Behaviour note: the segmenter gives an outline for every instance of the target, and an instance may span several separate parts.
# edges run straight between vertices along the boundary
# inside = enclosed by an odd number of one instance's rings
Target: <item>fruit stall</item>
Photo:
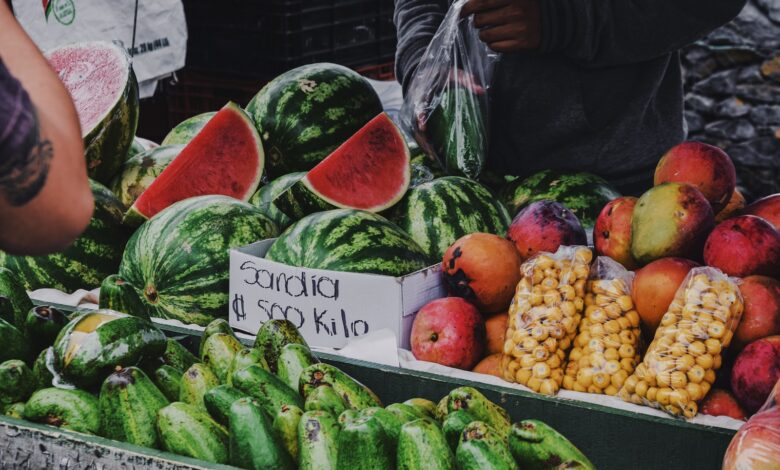
[[[653,184],[628,196],[596,174],[547,170],[523,177],[486,171],[480,91],[459,89],[411,120],[408,101],[399,110],[379,96],[382,83],[360,74],[364,57],[385,56],[394,39],[386,11],[356,0],[340,6],[344,28],[377,29],[367,41],[321,42],[318,50],[310,42],[332,26],[320,14],[328,2],[294,3],[296,10],[252,12],[237,26],[222,17],[192,23],[194,32],[218,24],[225,38],[267,21],[288,25],[305,37],[271,29],[263,32],[264,50],[255,60],[274,64],[275,76],[258,78],[249,99],[237,92],[202,113],[190,113],[153,143],[139,129],[139,86],[130,56],[112,42],[83,42],[50,49],[45,55],[71,92],[84,130],[84,145],[95,209],[88,227],[70,247],[50,255],[26,256],[0,252],[0,342],[0,468],[480,469],[712,469],[778,468],[780,447],[780,194],[745,200],[734,163],[724,149],[699,141],[683,141],[658,157]],[[198,67],[238,61],[212,53],[204,42],[189,60]],[[203,20],[213,13],[212,7],[190,1]],[[319,61],[336,53],[344,65]],[[475,104],[476,112],[458,107],[464,101]]]

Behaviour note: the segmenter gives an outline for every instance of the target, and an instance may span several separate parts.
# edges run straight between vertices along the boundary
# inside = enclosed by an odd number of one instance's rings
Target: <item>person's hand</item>
[[[461,17],[466,17],[473,14],[475,27],[480,29],[479,38],[497,53],[509,53],[534,50],[538,49],[541,41],[540,0],[469,0],[461,10]]]

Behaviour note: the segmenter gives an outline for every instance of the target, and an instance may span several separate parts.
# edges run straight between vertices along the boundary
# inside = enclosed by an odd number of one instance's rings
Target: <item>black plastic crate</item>
[[[393,0],[229,0],[218,2],[207,0],[184,0],[189,32],[187,69],[245,77],[269,78],[301,64],[329,61],[352,67],[382,63],[394,59],[396,39],[393,21]]]

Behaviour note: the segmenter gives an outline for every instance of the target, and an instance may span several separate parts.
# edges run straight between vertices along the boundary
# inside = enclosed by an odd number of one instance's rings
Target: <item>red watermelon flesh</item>
[[[402,133],[384,112],[374,118],[308,173],[302,181],[308,188],[324,200],[338,207],[359,209],[368,211],[377,212],[392,206],[402,198],[408,188],[410,180],[410,154]]]
[[[228,103],[203,128],[139,197],[129,211],[125,219],[132,223],[139,217],[148,219],[174,203],[188,198],[205,195],[223,195],[246,201],[250,198],[259,184],[264,166],[264,153],[260,137],[251,118],[236,103]]]

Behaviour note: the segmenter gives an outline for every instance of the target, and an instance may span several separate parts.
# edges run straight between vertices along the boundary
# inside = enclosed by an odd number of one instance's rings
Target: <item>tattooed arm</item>
[[[67,246],[84,230],[92,214],[93,202],[87,178],[82,139],[78,118],[68,93],[37,48],[14,19],[4,1],[0,3],[0,249],[8,252],[33,255],[60,250]]]

